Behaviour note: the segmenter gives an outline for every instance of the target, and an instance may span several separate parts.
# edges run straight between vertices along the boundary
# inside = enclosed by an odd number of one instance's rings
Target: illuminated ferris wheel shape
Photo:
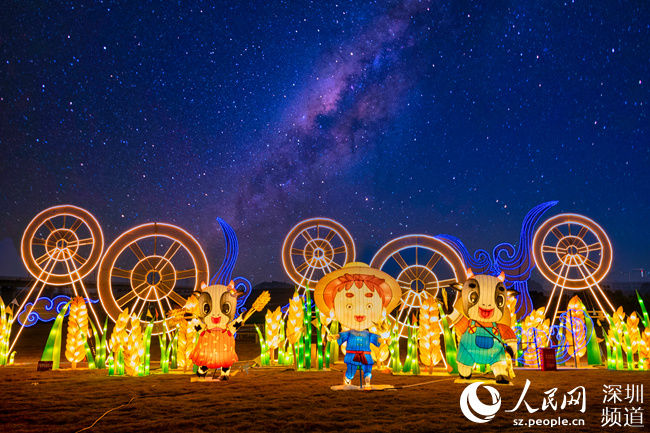
[[[149,223],[132,228],[121,235],[109,246],[100,264],[98,274],[98,290],[103,307],[114,322],[125,308],[143,323],[154,320],[153,335],[171,331],[165,319],[167,311],[184,306],[187,299],[175,291],[179,286],[179,282],[190,291],[199,289],[202,283],[207,283],[209,272],[206,256],[196,239],[179,227],[162,223]]]
[[[44,210],[35,216],[25,229],[21,242],[21,256],[26,269],[36,279],[15,314],[19,314],[31,298],[33,293],[37,291],[36,299],[40,298],[45,286],[69,286],[75,295],[86,299],[90,298],[82,280],[86,276],[95,268],[101,257],[104,244],[103,235],[98,221],[87,211],[74,205],[58,205]],[[87,304],[98,329],[101,329],[99,319],[91,304]],[[11,347],[13,348],[23,328],[22,325],[14,338]],[[33,302],[25,317],[29,317],[37,302]]]
[[[396,278],[402,290],[401,305],[390,315],[397,320],[399,335],[405,338],[408,334],[408,329],[411,315],[418,311],[424,300],[431,296],[436,297],[441,288],[447,287],[456,282],[464,282],[466,278],[466,271],[462,260],[454,250],[446,243],[434,237],[427,235],[408,235],[392,239],[376,253],[371,262],[370,266],[383,271]],[[453,300],[449,300],[449,305],[453,305]]]
[[[355,245],[350,233],[339,223],[329,218],[313,218],[302,221],[292,228],[285,238],[282,249],[282,259],[285,272],[299,287],[307,287],[311,290],[323,276],[355,260]]]
[[[594,221],[584,216],[576,214],[560,214],[544,222],[536,231],[533,241],[533,253],[536,265],[542,275],[553,284],[553,290],[546,306],[547,313],[555,295],[559,290],[551,323],[555,321],[564,290],[583,291],[588,290],[598,305],[601,311],[606,312],[604,305],[607,305],[613,314],[614,308],[599,285],[610,269],[612,261],[612,248],[610,240],[604,230]]]
[[[101,256],[103,248],[103,235],[98,222],[90,213],[78,207],[70,205],[62,205],[48,208],[37,215],[30,223],[24,232],[21,244],[21,255],[25,265],[30,274],[39,281],[51,285],[59,286],[70,285],[80,280],[93,270]]]

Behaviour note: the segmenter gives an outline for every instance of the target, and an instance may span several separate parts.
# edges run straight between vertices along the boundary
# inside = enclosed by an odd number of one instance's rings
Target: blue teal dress
[[[464,365],[471,366],[475,364],[485,364],[490,365],[505,360],[505,350],[503,346],[497,339],[495,335],[500,335],[497,323],[492,323],[492,328],[482,327],[472,320],[467,330],[462,334],[458,349],[457,360]]]

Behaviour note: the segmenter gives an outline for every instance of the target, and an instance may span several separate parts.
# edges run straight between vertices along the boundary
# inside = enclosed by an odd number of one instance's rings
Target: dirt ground
[[[336,365],[330,372],[297,372],[283,368],[251,368],[237,373],[229,382],[191,383],[191,373],[158,374],[154,366],[149,377],[108,377],[106,370],[69,369],[69,364],[62,362],[62,370],[37,373],[36,366],[43,345],[30,339],[28,334],[18,348],[17,365],[0,368],[0,430],[14,432],[74,432],[89,426],[106,411],[118,407],[104,416],[90,431],[96,432],[167,431],[199,432],[266,431],[274,432],[311,431],[398,432],[463,431],[469,428],[485,431],[505,431],[528,430],[526,426],[514,426],[519,418],[526,424],[530,418],[549,418],[584,419],[585,426],[560,427],[571,432],[600,431],[604,407],[632,407],[624,402],[616,405],[603,403],[603,384],[643,384],[647,402],[650,383],[650,373],[566,368],[553,373],[518,368],[514,385],[497,387],[502,399],[501,408],[494,419],[484,424],[473,424],[462,415],[459,403],[461,393],[468,383],[455,383],[455,377],[443,374],[435,376],[396,376],[376,371],[373,380],[374,384],[415,385],[393,390],[368,392],[332,391],[329,386],[341,384],[344,364]],[[585,386],[587,410],[583,414],[574,405],[561,410],[562,395],[577,386]],[[532,382],[524,400],[539,411],[532,414],[523,406],[511,414],[505,411],[515,407],[527,378]],[[259,350],[253,341],[237,342],[240,360],[253,359]],[[544,392],[557,387],[558,410],[541,409]],[[483,402],[490,403],[488,391],[480,388],[478,395]],[[536,426],[533,431],[551,431],[549,426]],[[650,416],[648,405],[643,402],[644,416]],[[609,431],[625,430],[616,426]]]

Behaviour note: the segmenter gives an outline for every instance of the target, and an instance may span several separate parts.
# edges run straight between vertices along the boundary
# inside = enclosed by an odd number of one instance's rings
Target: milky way
[[[648,6],[641,2],[563,2],[429,2],[423,1],[246,3],[236,1],[175,5],[159,2],[42,5],[14,2],[1,19],[0,141],[3,150],[0,237],[16,246],[27,223],[40,209],[67,202],[87,208],[97,216],[109,242],[131,226],[149,221],[166,221],[185,227],[202,242],[215,269],[223,256],[223,244],[215,217],[223,217],[238,233],[241,250],[235,273],[256,281],[285,278],[278,258],[284,234],[303,217],[325,216],[340,220],[354,235],[361,260],[369,260],[377,249],[394,236],[411,233],[447,233],[461,238],[470,248],[489,248],[501,241],[516,241],[523,216],[536,204],[558,199],[554,212],[580,212],[598,221],[613,237],[616,276],[649,265],[650,188],[647,104],[650,42]],[[0,253],[8,261],[10,247]]]
[[[290,201],[296,206],[310,207],[323,201],[322,197],[331,186],[322,186],[361,163],[368,155],[378,150],[374,142],[377,135],[401,107],[408,103],[404,93],[420,78],[418,68],[413,68],[418,62],[403,62],[403,57],[418,56],[418,38],[429,21],[423,14],[429,11],[429,3],[410,2],[391,9],[348,43],[318,60],[316,70],[309,75],[298,94],[280,116],[280,121],[265,142],[251,146],[252,156],[246,163],[247,173],[239,179],[244,187],[235,189],[237,198],[236,219],[266,218],[268,209],[278,207]]]

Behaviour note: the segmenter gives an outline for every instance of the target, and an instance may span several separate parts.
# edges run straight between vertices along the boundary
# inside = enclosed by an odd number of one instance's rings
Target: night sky
[[[254,281],[285,279],[279,252],[286,232],[303,217],[326,216],[340,221],[353,234],[361,260],[368,261],[379,247],[395,236],[413,233],[450,234],[461,238],[470,249],[490,248],[502,241],[516,242],[525,212],[542,201],[560,201],[544,217],[563,212],[583,213],[599,222],[613,239],[615,275],[650,265],[650,133],[648,120],[650,53],[650,14],[646,1],[475,1],[282,2],[273,0],[248,3],[242,1],[189,3],[155,2],[7,2],[0,18],[0,142],[3,156],[0,174],[0,238],[18,248],[22,232],[34,214],[52,205],[68,203],[84,207],[99,219],[108,243],[131,226],[151,221],[176,223],[198,237],[215,271],[223,258],[223,238],[215,217],[223,217],[237,232],[241,249],[235,272]],[[3,248],[3,260],[10,260],[11,248]]]

